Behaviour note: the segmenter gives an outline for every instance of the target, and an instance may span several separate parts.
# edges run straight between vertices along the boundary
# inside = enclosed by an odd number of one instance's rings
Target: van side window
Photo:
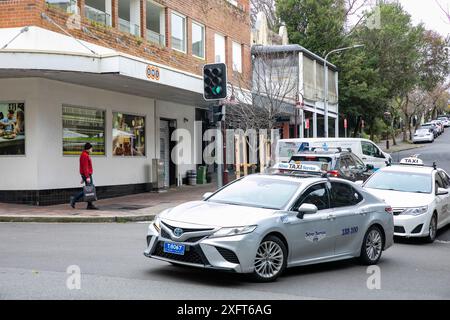
[[[368,156],[384,158],[383,154],[381,154],[378,148],[372,143],[364,141],[361,142],[362,150],[363,154]]]

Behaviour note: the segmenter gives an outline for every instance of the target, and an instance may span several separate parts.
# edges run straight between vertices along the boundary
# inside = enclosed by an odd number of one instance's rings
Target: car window
[[[348,160],[347,162],[347,157],[344,156],[340,158],[340,166],[339,168],[343,171],[348,171],[349,165]]]
[[[309,188],[304,192],[302,194],[292,209],[295,211],[304,203],[316,205],[319,210],[329,209],[329,197],[327,188],[325,183],[321,183],[313,186]]]
[[[343,183],[331,182],[330,201],[330,207],[335,208],[355,205],[362,201],[362,196],[351,186],[347,184]]]
[[[450,186],[450,177],[443,171],[439,171],[439,173],[443,181],[444,185],[445,188],[449,188]]]
[[[444,188],[444,183],[440,175],[438,174],[436,174],[435,177],[436,191],[437,189],[438,188]]]
[[[364,162],[355,155],[353,153],[351,156],[354,162],[356,163],[357,167],[359,167],[364,168],[365,166]]]
[[[365,141],[363,141],[361,142],[362,146],[362,150],[363,154],[369,156],[373,156],[373,157],[377,156],[378,151],[373,144]]]
[[[294,196],[300,186],[300,183],[292,181],[286,181],[269,178],[266,178],[262,176],[252,175],[254,176],[248,176],[229,185],[219,191],[209,198],[208,201],[229,204],[267,208],[280,209],[287,205]]]
[[[347,161],[348,167],[350,170],[358,168],[357,167],[357,165],[355,161],[351,156],[347,156]]]
[[[367,188],[405,192],[426,193],[431,193],[433,180],[432,175],[429,173],[401,172],[378,170],[364,185],[364,187]]]

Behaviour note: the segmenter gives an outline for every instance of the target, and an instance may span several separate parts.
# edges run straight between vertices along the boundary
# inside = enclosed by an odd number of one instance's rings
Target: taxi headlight
[[[224,237],[245,234],[253,232],[256,228],[258,226],[254,225],[250,225],[252,226],[246,226],[230,227],[222,228],[220,229],[210,236],[210,238]]]
[[[408,215],[417,216],[426,213],[428,210],[428,206],[423,206],[421,207],[413,208],[409,208],[403,211],[402,214],[403,215]]]

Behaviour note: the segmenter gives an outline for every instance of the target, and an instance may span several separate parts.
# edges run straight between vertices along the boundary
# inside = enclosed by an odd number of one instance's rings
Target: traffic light
[[[203,71],[204,85],[204,100],[214,100],[223,99],[227,97],[227,71],[225,63],[216,63],[214,64],[208,64],[204,65]]]
[[[215,105],[210,107],[211,116],[210,119],[211,123],[216,123],[223,120],[224,119],[225,111],[225,107],[222,105]]]

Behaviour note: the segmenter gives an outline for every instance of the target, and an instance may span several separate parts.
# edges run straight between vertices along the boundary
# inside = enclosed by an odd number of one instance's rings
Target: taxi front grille
[[[152,255],[156,256],[176,261],[188,263],[204,265],[208,265],[209,263],[201,250],[199,246],[186,246],[184,255],[180,255],[164,252],[164,242],[159,240]]]
[[[207,236],[203,235],[201,236],[197,236],[186,239],[182,242],[190,243],[193,243],[198,241],[206,237]],[[163,228],[161,231],[161,237],[167,239],[172,239],[171,235],[166,231]]]
[[[394,226],[394,232],[396,233],[400,233],[402,234],[407,232],[405,230],[404,227],[400,226]]]

